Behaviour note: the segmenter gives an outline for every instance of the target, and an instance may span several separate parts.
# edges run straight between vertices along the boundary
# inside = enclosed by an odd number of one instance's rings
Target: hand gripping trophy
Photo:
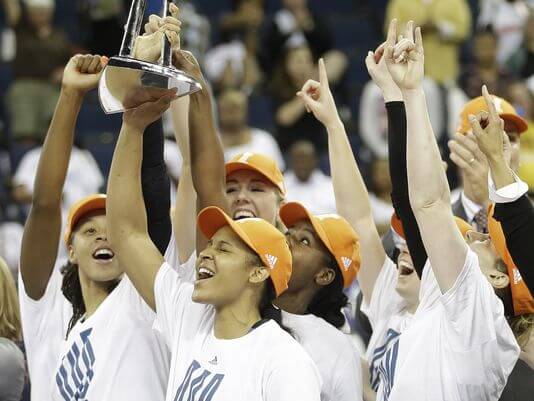
[[[177,6],[170,0],[164,0],[163,17],[157,21],[151,19],[146,26],[144,35],[140,36],[140,32],[146,6],[147,0],[133,0],[130,10],[119,55],[110,59],[103,73],[99,83],[99,99],[104,112],[108,114],[123,112],[128,109],[135,106],[128,101],[132,96],[160,89],[166,90],[176,88],[178,96],[184,96],[202,89],[200,83],[190,76],[172,65],[172,55],[173,47],[179,47],[179,25],[169,24],[171,34],[167,35],[163,28],[166,18],[170,14],[176,18],[178,11]]]

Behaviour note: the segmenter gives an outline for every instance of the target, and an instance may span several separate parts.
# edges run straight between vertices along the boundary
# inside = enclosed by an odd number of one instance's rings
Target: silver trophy
[[[201,85],[192,77],[172,65],[172,56],[171,45],[164,34],[160,58],[156,64],[136,59],[133,56],[135,42],[139,35],[142,26],[147,0],[133,0],[130,10],[119,55],[111,58],[103,72],[99,84],[99,97],[102,108],[106,114],[119,113],[133,107],[128,100],[134,94],[145,91],[151,91],[159,89],[177,89],[177,96],[183,96],[193,93],[202,89]],[[164,0],[163,17],[167,16],[171,0]]]

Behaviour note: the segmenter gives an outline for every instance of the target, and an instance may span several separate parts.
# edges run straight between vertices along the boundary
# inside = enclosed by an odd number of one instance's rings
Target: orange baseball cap
[[[95,194],[86,197],[74,204],[71,208],[68,215],[64,237],[65,244],[68,244],[70,240],[73,231],[80,220],[87,214],[93,211],[99,210],[103,210],[105,213],[106,205],[106,194]]]
[[[335,259],[342,274],[345,288],[349,286],[355,278],[360,267],[359,239],[355,231],[345,219],[338,215],[333,214],[317,215],[313,215],[301,204],[297,202],[290,202],[280,207],[280,217],[285,226],[290,227],[303,220],[309,220],[318,236]]]
[[[505,121],[514,124],[520,134],[527,130],[528,126],[527,122],[519,115],[514,107],[507,101],[499,97],[492,95],[493,100],[500,117]],[[460,125],[457,132],[464,134],[471,130],[471,126],[469,120],[469,115],[475,115],[482,111],[488,111],[483,95],[471,100],[465,104],[460,114]]]
[[[228,175],[235,171],[242,170],[249,170],[258,172],[266,178],[280,190],[283,196],[286,192],[283,174],[282,173],[274,160],[262,154],[249,152],[245,152],[237,155],[228,162],[226,164],[226,175]]]
[[[286,290],[291,276],[292,268],[292,256],[284,235],[272,225],[260,218],[248,218],[235,221],[226,214],[219,208],[212,206],[204,209],[198,214],[198,226],[204,235],[208,238],[212,238],[219,229],[228,226],[259,256],[266,266],[270,267],[270,277],[273,283],[277,297]]]
[[[401,221],[394,211],[391,218],[391,226],[395,233],[404,239],[406,239],[404,229]],[[474,231],[474,228],[468,223],[464,220],[458,217],[454,216],[454,219],[458,228],[465,240],[468,231]]]
[[[506,240],[500,223],[493,217],[494,211],[494,205],[491,205],[488,211],[488,231],[493,244],[497,252],[506,265],[510,282],[514,312],[515,316],[526,314],[534,313],[534,299],[528,288],[522,278],[511,256],[506,244]]]

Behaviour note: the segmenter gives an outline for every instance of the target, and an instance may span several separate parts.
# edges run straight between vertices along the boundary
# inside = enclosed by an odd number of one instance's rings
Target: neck
[[[258,307],[250,305],[256,305],[255,300],[250,297],[242,297],[235,304],[217,308],[216,313],[214,327],[214,334],[217,339],[233,339],[241,337],[247,334],[255,323],[262,319],[261,318]]]
[[[275,300],[274,304],[279,308],[287,312],[300,315],[308,313],[308,307],[316,293],[317,289],[313,286],[308,286],[297,292],[293,292],[286,291]]]
[[[97,282],[89,280],[84,280],[80,278],[81,282],[82,294],[85,306],[86,312],[86,317],[90,316],[94,313],[109,294],[110,282]]]
[[[406,308],[409,313],[414,314],[415,314],[416,311],[419,305],[419,301],[407,301],[407,308]]]
[[[239,128],[221,129],[221,135],[224,147],[227,147],[241,145],[250,142],[250,130],[245,126]]]

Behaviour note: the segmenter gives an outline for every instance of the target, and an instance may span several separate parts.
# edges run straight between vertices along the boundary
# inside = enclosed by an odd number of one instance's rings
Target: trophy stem
[[[160,65],[171,67],[172,65],[172,56],[171,45],[169,41],[164,34],[163,41],[160,61]],[[163,9],[162,13],[163,17],[169,16],[169,4],[173,2],[172,0],[164,0],[163,5]]]
[[[125,57],[131,57],[133,51],[136,38],[138,37],[141,30],[143,20],[146,7],[147,0],[133,0],[129,13],[121,46],[119,55]]]

